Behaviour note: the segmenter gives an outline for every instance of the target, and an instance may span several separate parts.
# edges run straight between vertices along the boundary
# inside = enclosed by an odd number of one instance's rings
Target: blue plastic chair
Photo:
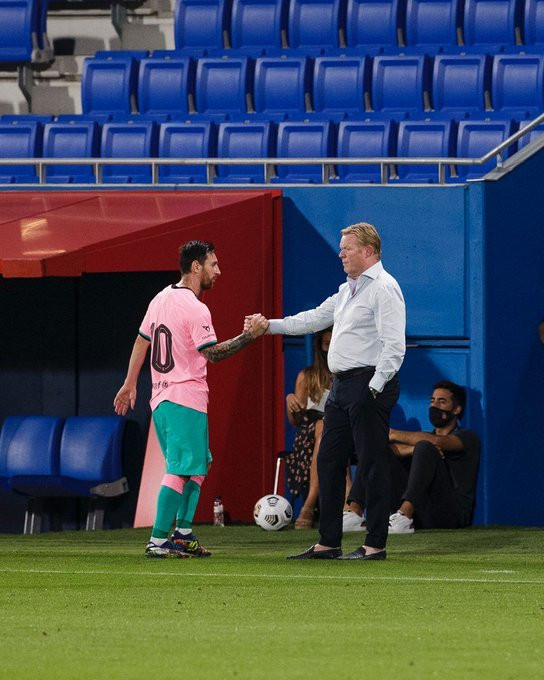
[[[226,0],[178,0],[174,20],[174,36],[176,49],[183,50],[186,54],[197,57],[205,55],[210,50],[220,50],[227,46],[224,42],[228,29],[228,8]]]
[[[113,56],[97,56],[85,59],[83,64],[81,88],[82,108],[84,114],[97,113],[115,113],[130,114],[132,110],[136,110],[136,97],[138,73],[138,61],[132,56]]]
[[[484,52],[496,52],[505,48],[510,48],[516,45],[516,31],[521,25],[521,5],[520,0],[465,0],[464,17],[464,44],[472,50],[478,50]]]
[[[0,158],[36,158],[42,156],[42,125],[37,122],[16,122],[10,123],[0,123]],[[27,183],[38,183],[38,177],[35,165],[0,165],[0,184]]]
[[[18,416],[7,416],[4,421],[0,433],[0,489],[9,490],[9,475],[7,469],[7,460],[9,447],[16,432],[24,417]]]
[[[325,158],[333,156],[333,124],[328,121],[289,121],[278,124],[277,148],[276,157],[297,158]],[[296,165],[285,165],[279,164],[276,169],[277,177],[270,179],[274,183],[303,183],[318,184],[323,182],[321,166],[312,164]]]
[[[364,57],[344,57],[340,58],[328,57],[320,57],[315,60],[313,84],[313,103],[315,112],[339,114],[362,114],[365,110],[365,94],[370,88],[370,60]]]
[[[0,0],[0,62],[18,63],[31,62],[36,53],[38,46],[38,3],[34,0]]]
[[[284,0],[233,0],[231,19],[231,41],[233,49],[275,50],[280,49],[284,46],[282,37],[286,32],[288,1]]]
[[[372,106],[375,111],[386,113],[399,113],[406,115],[422,114],[426,108],[425,101],[425,92],[430,92],[430,78],[431,72],[429,59],[424,55],[398,57],[390,56],[379,56],[374,58],[372,76]]]
[[[544,124],[541,124],[519,139],[517,143],[518,145],[518,150],[520,150],[544,134]],[[519,123],[519,128],[520,130],[527,126],[531,122],[526,120]]]
[[[161,124],[159,142],[159,158],[212,158],[216,156],[216,132],[214,123],[209,121],[171,122]],[[205,165],[183,165],[177,166],[159,166],[159,183],[207,183],[207,171]]]
[[[402,23],[404,0],[347,0],[346,38],[347,46],[351,48],[357,48],[370,49],[376,51],[389,48],[396,48],[398,44],[398,38]]]
[[[398,130],[397,156],[405,158],[409,157],[430,158],[445,158],[455,156],[456,130],[455,125],[450,121],[401,121]],[[408,165],[398,164],[397,171],[399,181],[406,183],[437,183],[439,179],[438,166],[430,165]],[[445,170],[445,178],[449,178],[449,165]]]
[[[518,118],[534,118],[544,110],[544,55],[496,55],[493,62],[492,85],[492,96],[493,108],[496,112]]]
[[[155,53],[152,58],[145,59],[140,62],[138,85],[138,106],[140,113],[168,113],[185,114],[189,113],[189,95],[194,95],[195,64],[191,58],[172,52],[163,57]]]
[[[101,157],[106,158],[148,158],[157,156],[158,128],[156,123],[149,121],[129,123],[111,122],[105,124],[102,129],[101,148]],[[150,183],[152,179],[152,170],[150,164],[144,165],[104,165],[102,169],[103,183]]]
[[[253,122],[245,122],[238,123],[232,122],[223,123],[219,126],[217,158],[234,158],[238,157],[251,158],[265,158],[273,155],[275,146],[274,129],[273,123],[263,121]],[[217,165],[217,172],[216,183],[265,183],[265,173],[262,165]]]
[[[466,158],[479,158],[490,151],[511,136],[515,130],[513,120],[505,120],[494,119],[490,120],[467,120],[459,122],[457,140],[457,157]],[[461,165],[457,166],[457,172],[458,178],[452,177],[450,181],[465,181],[469,179],[478,179],[496,167],[496,163],[494,159],[481,166],[467,166]],[[516,148],[515,144],[503,151],[503,159],[507,158],[515,152]]]
[[[216,59],[208,58],[199,59],[197,67],[195,93],[195,107],[198,113],[239,114],[247,111],[247,98],[251,95],[253,82],[253,61],[246,57]]]
[[[339,36],[339,29],[344,30],[343,19],[343,12],[344,0],[290,0],[288,20],[288,39],[290,48],[320,53],[324,50],[340,47]]]
[[[395,156],[396,136],[396,130],[395,123],[389,120],[377,121],[367,120],[363,121],[348,120],[338,123],[337,157],[351,157],[368,158],[391,157]],[[336,181],[344,183],[381,183],[380,165],[347,165],[339,164],[336,169],[338,177]]]
[[[406,21],[406,46],[415,47],[419,50],[436,52],[445,49],[455,48],[458,44],[458,29],[461,25],[461,19],[462,5],[461,0],[407,0]]]
[[[281,114],[285,115],[301,113],[305,112],[311,88],[311,74],[310,61],[304,57],[281,58],[265,57],[256,60],[254,82],[254,103],[255,111],[260,114]]]
[[[51,158],[95,158],[100,156],[100,129],[96,122],[90,121],[80,121],[82,122],[54,123],[47,124],[44,129],[43,156]],[[96,182],[93,165],[68,165],[46,165],[46,181],[53,183],[92,183]]]
[[[523,24],[523,41],[525,45],[544,48],[544,0],[525,0],[523,15],[524,19]]]
[[[486,55],[439,55],[434,58],[432,97],[434,111],[441,113],[449,113],[462,117],[468,115],[482,115],[486,108],[486,92],[488,97],[491,89],[491,59]]]

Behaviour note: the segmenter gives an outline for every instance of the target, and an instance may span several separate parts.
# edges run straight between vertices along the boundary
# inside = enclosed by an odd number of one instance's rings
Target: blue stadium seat
[[[461,0],[407,0],[406,19],[406,45],[435,52],[445,48],[455,48],[458,44],[458,27],[460,29],[462,5]]]
[[[434,58],[432,96],[434,111],[442,113],[450,113],[460,115],[483,113],[486,109],[486,95],[488,103],[491,86],[491,59],[485,55],[439,55]]]
[[[433,122],[421,121],[402,121],[399,125],[398,133],[397,152],[397,157],[444,158],[455,156],[456,130],[455,125],[450,121],[437,121]],[[410,183],[437,183],[439,179],[438,166],[430,165],[406,165],[398,164],[397,169],[398,178],[401,182]],[[446,167],[445,178],[449,177],[449,167]]]
[[[40,123],[31,121],[27,122],[17,122],[11,123],[0,123],[0,158],[34,158],[41,157],[42,151],[42,127]],[[38,183],[38,177],[35,165],[1,165],[0,170],[0,184],[25,183]]]
[[[288,5],[287,0],[233,0],[231,20],[231,45],[233,49],[244,49],[251,48],[256,50],[261,49],[269,50],[280,49],[285,45],[282,37],[286,31],[287,11]]]
[[[116,56],[104,57],[100,56],[84,59],[81,87],[82,107],[83,113],[115,113],[130,114],[132,110],[136,110],[136,96],[138,72],[138,62],[133,56]]]
[[[465,0],[464,17],[464,44],[472,50],[479,50],[485,52],[495,52],[502,48],[516,46],[516,30],[520,28],[521,20],[520,13],[521,5],[520,0]]]
[[[38,47],[38,4],[33,0],[0,0],[0,63],[21,63],[33,61]]]
[[[62,484],[60,478],[60,441],[64,422],[62,418],[49,416],[27,416],[21,419],[12,435],[7,451],[6,464],[6,471],[11,489],[20,493],[31,496],[49,496],[62,495]]]
[[[386,113],[400,113],[406,115],[420,114],[427,108],[425,94],[430,92],[430,64],[428,58],[422,55],[401,57],[387,56],[379,56],[374,58],[372,75],[372,106],[375,111]]]
[[[360,114],[365,111],[365,94],[370,88],[370,60],[364,57],[320,57],[315,60],[313,84],[313,103],[315,112],[343,114]]]
[[[347,46],[354,48],[373,48],[379,50],[383,48],[396,48],[398,44],[398,37],[401,30],[404,0],[348,0],[347,6],[346,37]]]
[[[540,137],[544,134],[544,124],[541,124],[522,137],[518,141],[518,150],[520,150],[536,139]],[[531,122],[526,120],[520,122],[519,127],[520,130],[527,126]]]
[[[107,123],[102,127],[101,150],[101,157],[106,158],[142,158],[157,157],[158,126],[154,122],[146,121],[139,123],[123,123],[113,122]],[[151,164],[143,165],[105,165],[102,169],[103,183],[150,183],[152,179],[152,173]]]
[[[529,117],[534,118],[544,110],[544,55],[498,55],[494,57],[492,80],[492,95],[493,109],[502,114],[508,114],[514,117]]]
[[[60,123],[94,122],[101,125],[111,120],[111,115],[107,113],[98,113],[94,114],[60,114],[56,117],[56,121]]]
[[[36,122],[42,125],[54,121],[55,116],[47,114],[5,114],[0,117],[1,122],[18,124],[22,122]]]
[[[327,121],[291,121],[278,124],[277,149],[276,156],[288,158],[326,158],[332,156],[333,140],[333,124]],[[308,165],[277,165],[277,177],[270,179],[274,183],[319,183],[323,182],[321,165],[306,164]]]
[[[459,122],[457,140],[457,158],[479,158],[487,153],[511,136],[515,130],[513,121],[495,119],[493,120],[467,120]],[[465,181],[469,179],[478,179],[495,168],[496,164],[494,159],[481,166],[457,166],[458,181]],[[515,152],[515,144],[507,148],[503,154],[503,159],[507,158]],[[457,180],[453,177],[452,182]]]
[[[9,490],[9,477],[7,469],[7,460],[9,447],[16,432],[24,417],[20,416],[7,416],[4,420],[0,434],[0,489],[5,490]]]
[[[94,417],[74,416],[66,419],[60,442],[60,473],[65,491],[64,495],[77,496],[110,495],[107,489],[102,490],[95,488],[119,482],[122,477],[122,468],[121,459],[125,420],[119,416],[108,416]]]
[[[228,6],[226,0],[178,0],[175,13],[174,24],[174,35],[176,49],[181,50],[192,56],[203,56],[210,50],[220,50],[228,46],[224,42],[228,29]]]
[[[306,102],[310,95],[311,83],[311,76],[310,61],[304,57],[284,58],[263,57],[256,60],[254,83],[254,103],[255,111],[260,114],[283,114],[304,113],[306,109]]]
[[[525,0],[524,10],[523,14],[524,18],[523,29],[523,41],[525,45],[544,47],[544,0]]]
[[[324,50],[340,47],[339,36],[339,29],[345,30],[342,21],[344,0],[290,0],[288,23],[288,39],[290,48],[315,51],[320,53]]]
[[[338,128],[337,156],[357,158],[390,157],[395,156],[396,131],[395,124],[390,120],[378,121],[350,121],[340,121]],[[345,183],[381,183],[380,165],[337,165],[338,181]]]
[[[44,129],[43,156],[51,158],[88,158],[99,157],[100,129],[96,122],[88,121],[80,121],[82,122],[56,123],[47,124]],[[46,181],[53,183],[95,183],[95,178],[93,165],[68,165],[46,165]]]
[[[251,122],[223,122],[219,127],[217,157],[222,158],[265,158],[273,155],[275,147],[274,128],[273,123],[263,121]],[[217,165],[217,172],[216,183],[265,183],[265,173],[262,165]]]
[[[138,88],[138,106],[140,113],[165,113],[187,114],[189,110],[189,95],[193,96],[195,67],[193,60],[189,57],[182,56],[173,52],[162,58],[155,53],[152,58],[145,59],[140,62]]]
[[[159,143],[159,158],[212,158],[216,156],[216,134],[214,122],[202,121],[192,122],[169,122],[161,125]],[[159,183],[207,183],[207,173],[205,165],[172,165],[168,166],[161,166],[159,170]]]
[[[241,57],[237,58],[212,59],[208,58],[199,59],[197,67],[195,93],[195,107],[198,113],[212,113],[233,114],[246,113],[247,100],[251,93],[253,81],[253,60]]]

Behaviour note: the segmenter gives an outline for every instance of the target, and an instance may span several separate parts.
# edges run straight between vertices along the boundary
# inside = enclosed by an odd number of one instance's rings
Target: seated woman
[[[287,417],[291,425],[297,428],[292,451],[286,457],[287,479],[288,486],[293,499],[301,496],[306,498],[295,524],[295,528],[299,529],[312,527],[318,496],[317,454],[322,434],[324,406],[330,390],[331,378],[327,363],[327,353],[329,348],[332,332],[331,327],[314,334],[314,358],[313,365],[300,371],[296,379],[295,392],[287,395],[286,400]]]

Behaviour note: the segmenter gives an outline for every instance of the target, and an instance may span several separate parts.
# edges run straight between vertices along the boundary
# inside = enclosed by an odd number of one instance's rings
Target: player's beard
[[[215,277],[208,277],[210,278],[203,279],[201,280],[200,285],[201,290],[207,290],[212,288],[215,282]]]

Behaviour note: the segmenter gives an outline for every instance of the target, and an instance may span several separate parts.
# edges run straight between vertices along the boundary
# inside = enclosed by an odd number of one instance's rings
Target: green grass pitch
[[[154,678],[227,679],[366,679],[387,680],[531,679],[544,678],[544,532],[534,529],[499,528],[425,532],[390,538],[386,562],[286,561],[286,555],[306,548],[317,538],[314,531],[265,532],[256,527],[201,527],[197,530],[202,543],[214,551],[211,559],[151,560],[143,556],[148,530],[49,533],[37,536],[0,536],[1,678],[21,680],[134,680]],[[348,534],[343,549],[355,549],[363,534]]]

